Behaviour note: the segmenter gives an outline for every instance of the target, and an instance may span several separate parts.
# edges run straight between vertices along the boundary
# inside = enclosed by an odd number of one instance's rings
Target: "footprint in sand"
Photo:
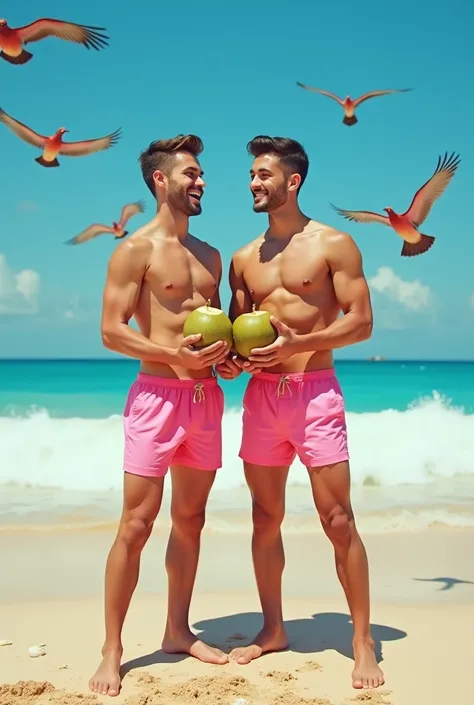
[[[314,661],[307,661],[304,665],[296,669],[296,672],[301,673],[311,672],[316,671],[320,671],[322,670],[322,666],[318,663]]]
[[[386,699],[390,694],[391,696],[391,691],[382,691],[375,690],[371,691],[365,691],[356,695],[355,697],[351,698],[351,702],[366,702],[371,703],[374,705],[393,705],[390,701]]]
[[[271,671],[264,673],[263,672],[260,674],[267,678],[272,678],[276,683],[280,684],[284,684],[298,679],[291,673],[289,672],[283,672],[273,670],[275,671]]]

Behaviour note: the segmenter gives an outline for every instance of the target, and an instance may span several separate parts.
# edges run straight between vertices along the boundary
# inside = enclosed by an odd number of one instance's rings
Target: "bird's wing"
[[[114,132],[104,137],[95,139],[72,142],[63,142],[60,150],[60,154],[73,157],[76,156],[85,156],[99,151],[106,150],[115,145],[121,135],[121,130],[119,129]]]
[[[70,244],[74,245],[83,243],[97,237],[102,234],[109,233],[114,233],[114,229],[109,226],[96,223],[91,225],[83,231],[73,238],[67,241],[66,244]]]
[[[354,211],[341,209],[331,204],[332,207],[343,217],[351,221],[362,223],[379,223],[385,225],[390,226],[390,222],[388,217],[374,212],[366,211]]]
[[[309,91],[316,92],[329,97],[333,99],[341,105],[343,105],[343,101],[337,96],[330,92],[325,90],[309,86],[309,85],[298,82],[297,81],[297,85],[304,89]]]
[[[409,88],[407,89],[396,89],[376,90],[365,93],[356,99],[354,101],[354,107],[356,107],[365,101],[374,97],[381,96],[394,93],[404,92],[408,92],[413,89]]]
[[[102,33],[104,28],[86,26],[50,18],[41,18],[30,24],[16,29],[17,34],[22,42],[26,44],[32,42],[51,36],[84,45],[87,49],[92,48],[98,50],[107,46],[107,41],[108,37]]]
[[[0,108],[0,121],[4,123],[8,127],[19,137],[26,142],[37,147],[43,147],[46,137],[43,136],[37,133],[22,123],[12,117]]]
[[[125,205],[122,209],[120,220],[120,224],[124,227],[130,218],[135,215],[145,210],[145,205],[143,201],[137,201],[139,202],[132,203]]]
[[[459,156],[453,153],[448,157],[446,152],[444,157],[439,157],[436,169],[431,177],[416,193],[409,208],[404,214],[414,225],[419,226],[426,219],[436,199],[440,197],[446,188],[453,176],[461,160]]]

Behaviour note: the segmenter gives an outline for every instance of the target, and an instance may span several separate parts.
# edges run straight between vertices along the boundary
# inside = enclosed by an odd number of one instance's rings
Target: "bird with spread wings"
[[[50,18],[41,18],[25,26],[16,28],[10,27],[5,19],[0,19],[0,57],[11,64],[20,65],[24,64],[32,59],[33,54],[24,49],[24,45],[41,40],[48,37],[53,37],[83,45],[88,49],[100,50],[108,46],[108,36],[103,34],[104,28],[87,26]]]
[[[461,160],[459,156],[453,153],[449,156],[445,153],[444,157],[440,156],[434,173],[415,194],[409,208],[403,213],[399,214],[390,207],[384,208],[388,216],[369,211],[361,211],[345,210],[332,205],[338,213],[346,219],[360,223],[378,223],[391,227],[404,241],[400,256],[410,257],[425,253],[433,244],[436,238],[419,232],[418,228],[425,220],[429,214],[435,202],[443,193],[452,179]]]
[[[112,226],[97,223],[93,224],[65,243],[75,245],[84,243],[97,237],[103,234],[113,234],[115,239],[120,239],[126,236],[129,232],[124,228],[131,217],[145,211],[145,205],[143,201],[137,201],[123,206],[119,222],[113,221]]]
[[[44,167],[60,167],[57,157],[59,155],[74,157],[91,155],[96,152],[106,150],[115,145],[121,134],[120,128],[114,132],[101,138],[92,139],[74,142],[63,142],[63,135],[69,131],[61,126],[52,136],[41,135],[6,113],[0,107],[0,121],[4,124],[18,137],[29,144],[42,150],[42,155],[34,160]]]
[[[375,97],[396,93],[407,92],[412,90],[411,88],[405,89],[397,89],[375,90],[365,93],[356,99],[352,99],[349,95],[344,99],[341,98],[329,91],[313,87],[303,83],[297,82],[297,85],[303,89],[321,94],[331,98],[337,102],[344,109],[344,117],[342,122],[349,127],[359,122],[354,112],[358,106],[365,101]]]

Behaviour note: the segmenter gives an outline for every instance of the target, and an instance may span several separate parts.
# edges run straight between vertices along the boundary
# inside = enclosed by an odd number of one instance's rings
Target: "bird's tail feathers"
[[[35,158],[35,161],[44,167],[59,167],[60,165],[56,157],[53,161],[48,161],[44,160],[43,156],[42,156]]]
[[[115,235],[114,239],[117,240],[121,239],[125,237],[129,234],[129,231],[124,231],[122,235],[116,236]]]
[[[420,240],[416,243],[409,243],[405,241],[404,242],[401,253],[401,256],[408,257],[412,257],[424,253],[431,248],[435,240],[435,237],[423,234],[421,234]]]
[[[0,57],[6,61],[12,64],[17,65],[21,65],[26,63],[32,59],[33,54],[25,50],[24,50],[17,56],[11,56],[7,54],[3,51],[0,52]]]
[[[343,120],[343,124],[348,125],[346,126],[351,126],[357,123],[358,121],[357,117],[354,115],[350,117],[346,116],[345,116]]]

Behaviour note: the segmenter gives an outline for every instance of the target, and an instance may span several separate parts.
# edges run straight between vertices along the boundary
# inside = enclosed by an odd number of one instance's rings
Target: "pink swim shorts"
[[[160,477],[165,475],[170,465],[182,465],[203,470],[214,471],[222,467],[222,420],[224,409],[224,399],[223,392],[215,377],[198,380],[171,379],[139,373],[138,378],[131,386],[125,405],[123,422],[125,435],[123,471],[138,475]]]
[[[320,467],[349,459],[344,401],[342,392],[333,368],[304,373],[279,374],[263,372],[253,375],[247,387],[243,401],[243,433],[239,456],[246,462],[263,466],[290,466],[297,455],[305,467]]]

